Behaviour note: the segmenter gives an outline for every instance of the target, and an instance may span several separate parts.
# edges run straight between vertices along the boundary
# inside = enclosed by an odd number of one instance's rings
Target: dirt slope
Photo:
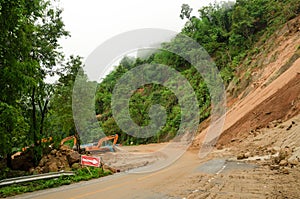
[[[281,29],[276,32],[272,37],[263,44],[259,43],[258,46],[262,52],[245,60],[249,61],[237,69],[239,77],[238,84],[229,86],[228,91],[228,110],[226,115],[225,124],[223,128],[223,132],[218,141],[218,148],[230,144],[232,140],[243,139],[258,128],[266,127],[272,121],[280,119],[285,121],[300,113],[300,23],[300,16],[291,21]],[[198,136],[193,144],[193,148],[200,148],[207,131],[206,127]]]

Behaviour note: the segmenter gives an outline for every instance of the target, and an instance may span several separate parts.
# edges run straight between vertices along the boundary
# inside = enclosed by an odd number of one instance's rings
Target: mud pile
[[[39,165],[35,168],[30,170],[36,173],[41,173],[56,172],[64,170],[65,171],[70,171],[72,167],[73,168],[77,168],[79,167],[80,155],[78,152],[71,149],[67,146],[62,146],[59,150],[53,149],[50,153],[50,154],[43,156],[39,163]]]

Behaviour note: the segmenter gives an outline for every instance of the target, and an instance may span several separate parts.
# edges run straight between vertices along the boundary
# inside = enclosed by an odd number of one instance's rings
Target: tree
[[[1,141],[0,154],[2,155],[6,155],[7,159],[7,166],[11,168],[11,157],[13,150],[13,148],[18,148],[21,146],[23,146],[23,142],[26,138],[26,133],[27,133],[29,129],[29,125],[28,124],[25,120],[20,110],[20,109],[14,107],[6,103],[0,102],[0,133]]]
[[[187,18],[189,21],[191,18],[191,13],[193,9],[187,4],[182,4],[181,8],[181,12],[180,17],[182,19]]]
[[[41,154],[38,145],[41,138],[48,104],[48,100],[42,99],[45,94],[45,87],[44,78],[53,71],[53,67],[63,58],[61,52],[58,51],[59,47],[58,39],[69,34],[64,29],[64,25],[61,18],[61,10],[54,8],[50,5],[50,1],[46,0],[24,1],[26,0],[4,1],[0,1],[0,25],[1,29],[0,38],[0,100],[3,108],[1,114],[7,111],[15,112],[14,117],[18,113],[17,119],[7,120],[2,129],[4,129],[5,139],[0,139],[1,144],[6,143],[7,149],[3,154],[8,156],[8,167],[10,160],[9,152],[10,154],[14,145],[12,132],[17,132],[19,128],[17,128],[20,121],[24,120],[24,126],[29,125],[30,127],[26,132],[27,138],[36,144],[35,151],[35,163],[37,163],[38,159]],[[31,108],[22,109],[24,104],[29,105],[30,103]],[[29,119],[24,116],[29,116],[28,111],[32,113]],[[36,120],[41,116],[40,123]],[[22,139],[21,135],[18,139]]]
[[[77,146],[79,149],[80,142],[80,138],[76,129],[73,117],[72,106],[72,94],[75,80],[78,74],[83,66],[81,59],[81,57],[70,56],[70,57],[66,64],[63,65],[58,72],[60,76],[59,80],[55,86],[55,89],[53,97],[51,101],[51,125],[52,133],[57,138],[55,139],[60,140],[65,137],[72,135],[76,136],[78,141]]]

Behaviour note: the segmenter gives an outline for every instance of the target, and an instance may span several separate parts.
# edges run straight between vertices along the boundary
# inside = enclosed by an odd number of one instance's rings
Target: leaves
[[[36,0],[32,1],[18,0],[14,1],[0,1],[0,25],[1,29],[0,38],[0,100],[3,111],[2,117],[7,116],[2,120],[1,127],[2,131],[1,136],[0,143],[6,145],[5,150],[0,151],[1,155],[11,154],[13,146],[35,143],[37,148],[40,139],[45,137],[44,128],[47,121],[48,106],[51,94],[52,94],[44,80],[47,74],[53,73],[53,67],[63,59],[62,53],[58,51],[59,47],[58,39],[69,34],[64,30],[64,26],[61,16],[61,10],[50,5],[50,1],[46,0]],[[26,135],[26,142],[22,142],[23,135]],[[19,144],[14,140],[20,140]],[[15,138],[18,134],[20,138]],[[36,152],[41,150],[40,148]]]

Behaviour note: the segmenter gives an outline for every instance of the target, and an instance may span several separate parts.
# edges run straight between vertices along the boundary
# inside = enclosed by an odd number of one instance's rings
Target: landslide
[[[235,141],[244,139],[257,129],[263,128],[268,126],[270,122],[277,120],[286,121],[296,116],[300,113],[300,15],[284,25],[269,37],[265,36],[254,47],[257,51],[255,55],[249,53],[245,60],[236,70],[235,78],[228,87],[227,91],[228,109],[224,125],[221,136],[218,138],[217,147],[222,148],[230,145]],[[204,139],[206,135],[207,129],[202,127],[192,146],[192,147],[197,148],[201,147]],[[208,126],[208,120],[204,126]]]

